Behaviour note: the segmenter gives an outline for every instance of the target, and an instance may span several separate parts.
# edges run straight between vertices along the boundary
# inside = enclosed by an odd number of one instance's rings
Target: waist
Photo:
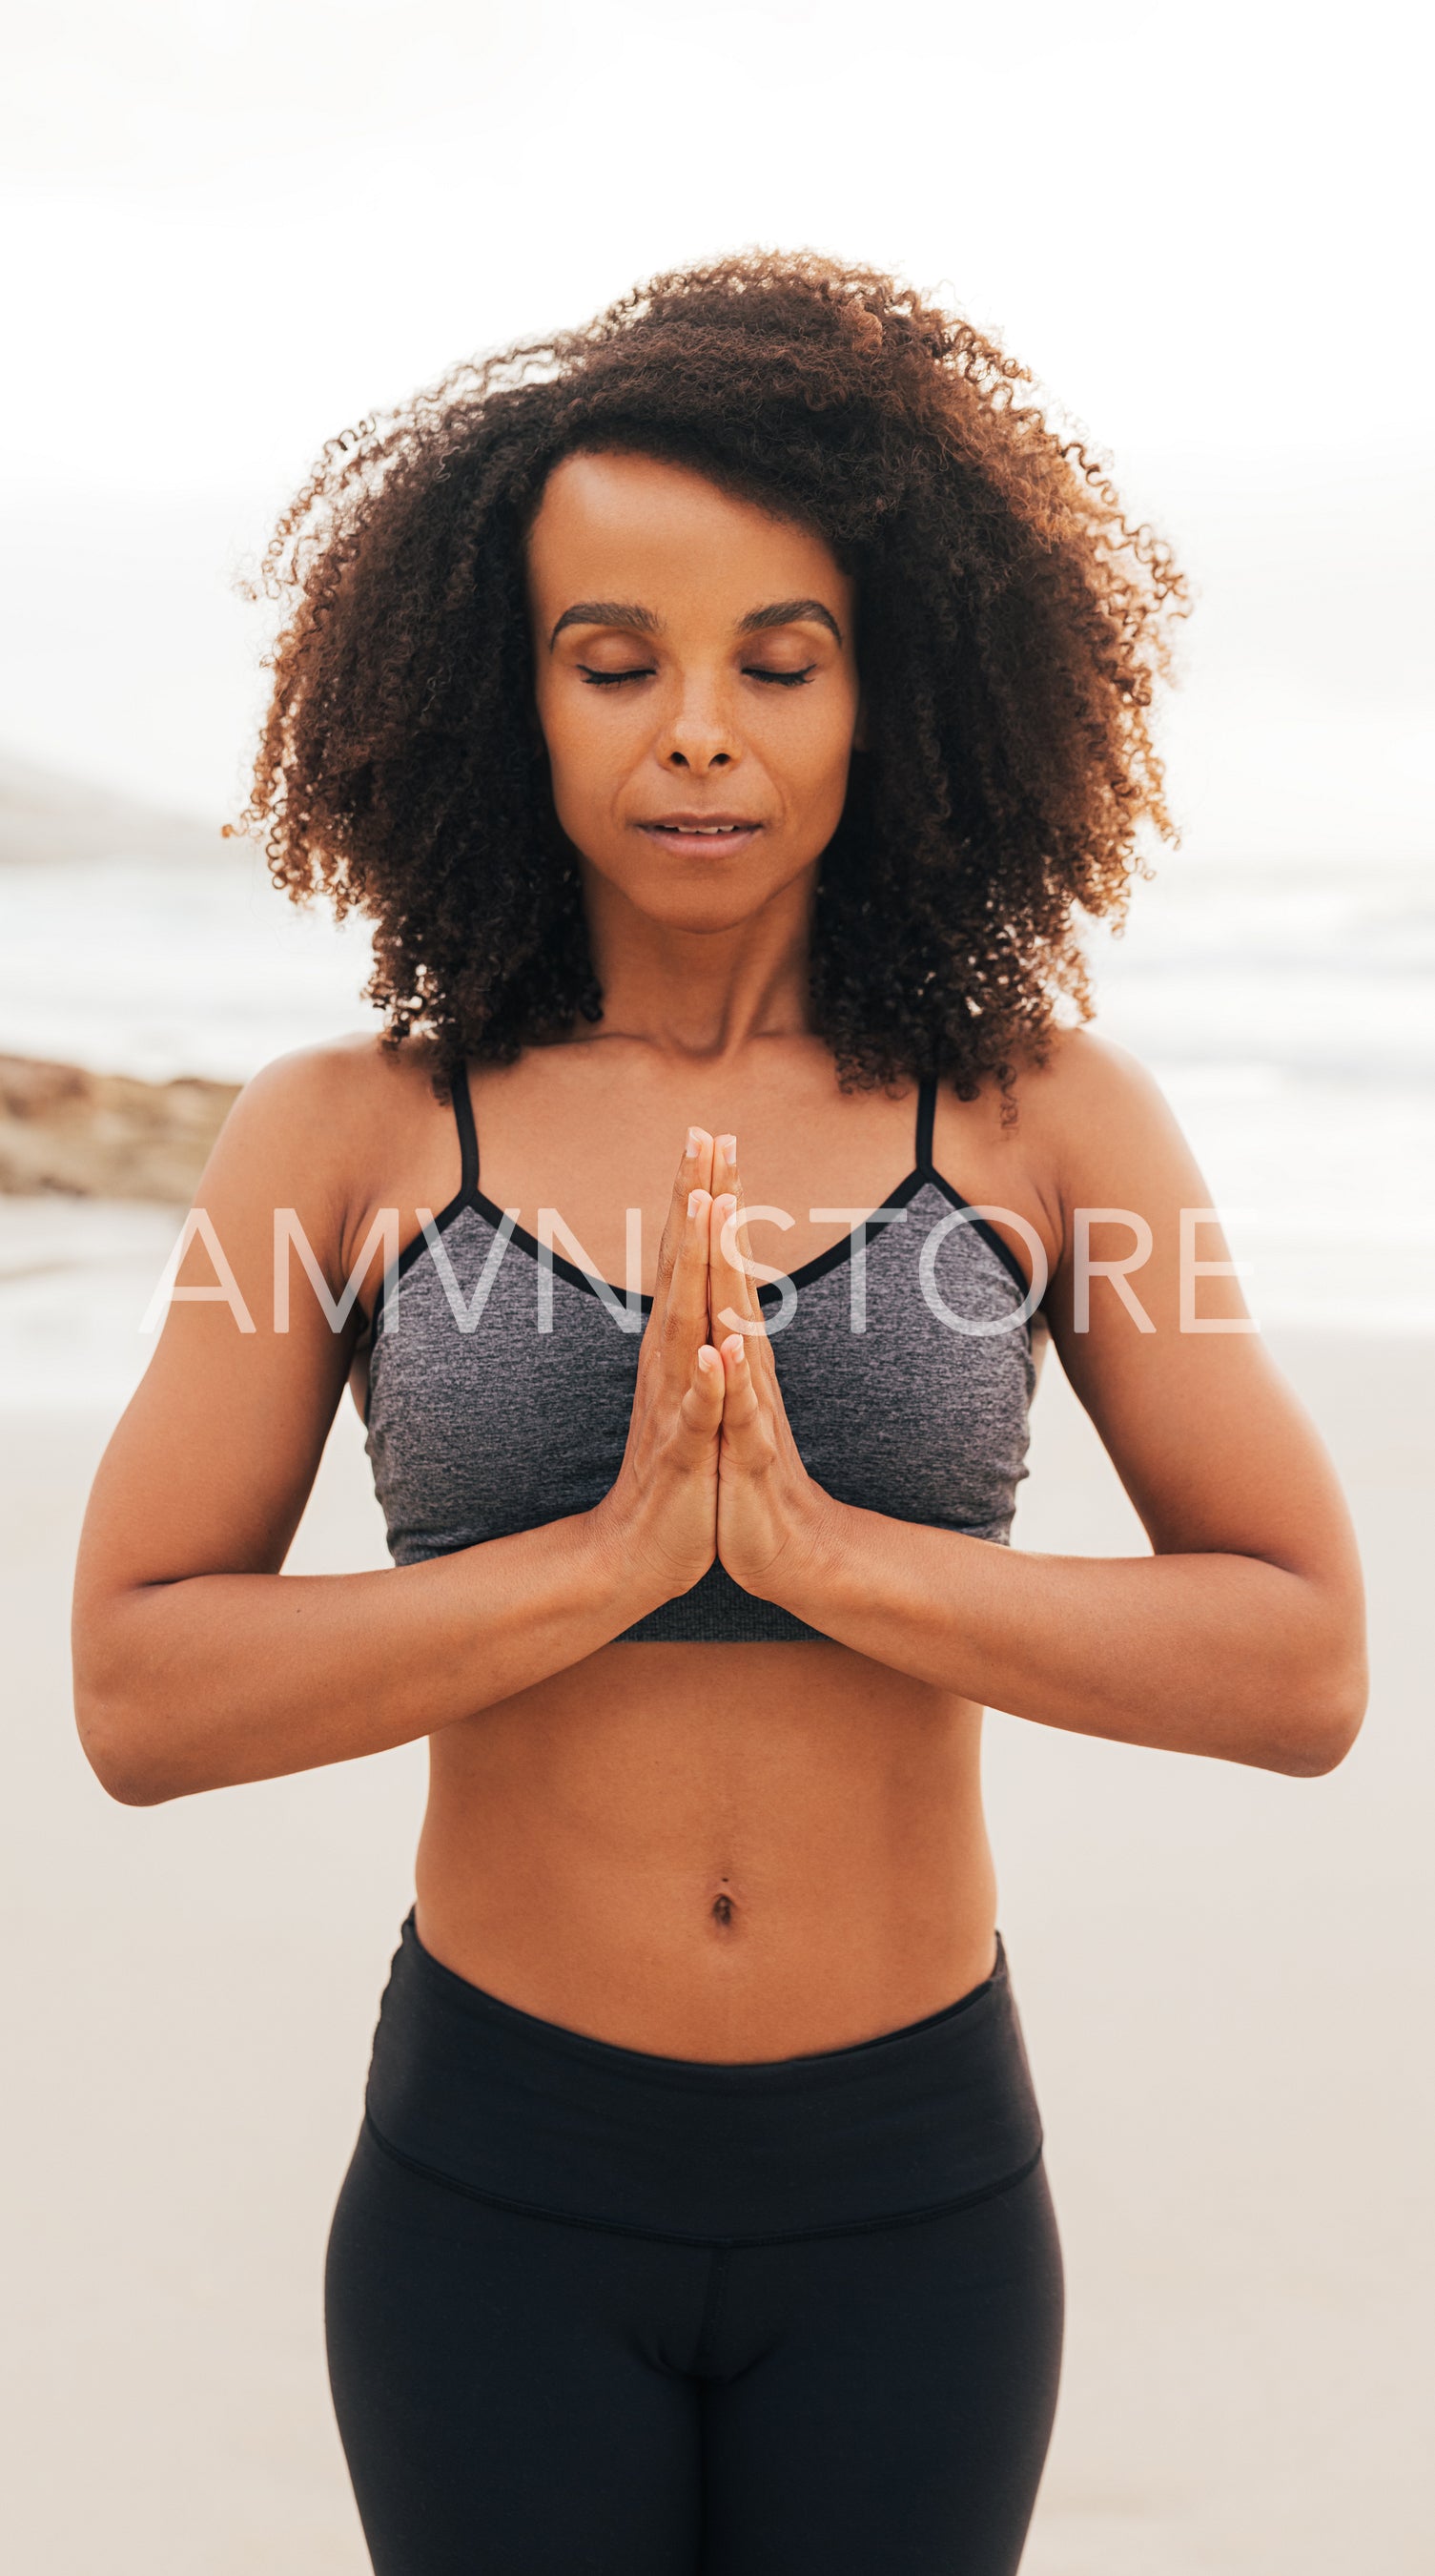
[[[431,1793],[417,1860],[418,1930],[436,1957],[461,1977],[537,2015],[639,2051],[727,2061],[796,2055],[847,2044],[926,2014],[984,1976],[991,1963],[996,1896],[980,1798],[980,1712],[832,1646],[613,1647],[540,1688],[442,1731],[431,1743]]]
[[[456,1975],[426,1952],[409,1915],[382,2003],[367,2091],[367,2118],[381,2148],[435,2181],[520,2210],[645,2235],[723,2243],[818,2235],[924,2217],[997,2191],[1031,2169],[1041,2150],[1041,2128],[1002,1944],[991,1976],[930,2016],[848,2048],[775,2060],[716,2064],[617,2047],[519,2010]]]

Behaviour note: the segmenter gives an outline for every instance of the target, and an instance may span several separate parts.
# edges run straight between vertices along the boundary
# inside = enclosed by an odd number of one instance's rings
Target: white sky
[[[1373,826],[1410,838],[1424,787],[1412,729],[1432,554],[1425,434],[1431,399],[1423,197],[1416,185],[1428,66],[1414,9],[1202,0],[924,7],[909,0],[745,0],[715,8],[667,0],[342,0],[53,0],[10,19],[0,212],[11,250],[0,547],[13,601],[0,660],[0,732],[9,747],[179,803],[227,804],[254,695],[254,644],[223,578],[326,436],[476,348],[578,319],[655,267],[750,241],[813,246],[893,267],[994,327],[1114,458],[1123,487],[1182,544],[1205,592],[1190,651],[1196,696],[1177,749],[1196,803],[1229,839],[1261,770],[1257,725],[1288,729],[1263,845],[1320,834],[1335,849]],[[1330,746],[1338,708],[1361,737],[1343,770]]]

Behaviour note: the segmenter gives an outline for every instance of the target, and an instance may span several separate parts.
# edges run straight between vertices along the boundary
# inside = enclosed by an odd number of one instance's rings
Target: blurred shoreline
[[[1156,1077],[1187,1134],[1262,1323],[1379,1334],[1435,1331],[1435,883],[1412,850],[1383,848],[1362,861],[1169,857],[1134,892],[1130,922],[1119,938],[1094,928],[1089,942],[1100,1034],[1127,1046]],[[11,1238],[45,1219],[20,1216],[24,1194],[85,1195],[97,1207],[92,1231],[107,1232],[102,1206],[126,1200],[185,1205],[234,1088],[277,1055],[380,1026],[363,993],[371,962],[367,925],[283,900],[253,845],[26,763],[0,761],[0,1178],[0,1223]]]

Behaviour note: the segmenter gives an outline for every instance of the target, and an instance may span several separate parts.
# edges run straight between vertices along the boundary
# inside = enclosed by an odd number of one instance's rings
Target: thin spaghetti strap
[[[477,1193],[479,1173],[479,1156],[467,1066],[465,1061],[451,1076],[451,1093],[461,1152],[461,1169],[460,1192],[466,1197]]]
[[[923,1077],[919,1088],[916,1127],[915,1162],[918,1173],[928,1174],[932,1172],[933,1138],[937,1083],[934,1074]]]

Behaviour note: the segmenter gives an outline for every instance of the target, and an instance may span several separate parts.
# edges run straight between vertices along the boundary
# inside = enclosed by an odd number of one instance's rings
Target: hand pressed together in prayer
[[[678,1171],[660,1250],[655,1293],[643,1340],[627,1447],[618,1478],[602,1507],[629,1561],[636,1557],[664,1581],[670,1595],[690,1588],[717,1558],[741,1587],[769,1600],[813,1545],[829,1499],[803,1467],[783,1404],[771,1341],[740,1248],[744,1202],[733,1137],[692,1128]]]

